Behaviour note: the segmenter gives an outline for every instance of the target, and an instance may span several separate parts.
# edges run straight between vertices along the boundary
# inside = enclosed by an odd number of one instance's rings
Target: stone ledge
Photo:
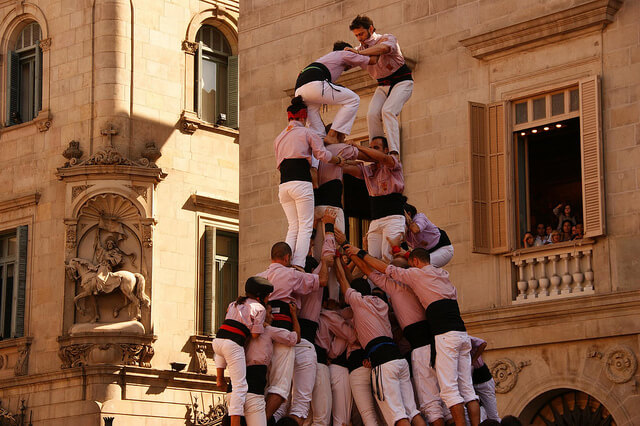
[[[183,110],[180,117],[179,123],[179,127],[182,132],[188,134],[193,134],[196,130],[200,129],[227,136],[234,137],[234,143],[238,143],[239,130],[228,127],[215,124],[201,120],[198,116],[196,112],[185,110]]]
[[[517,24],[501,28],[458,41],[469,50],[474,58],[481,59],[488,59],[492,56],[510,51],[514,51],[518,48],[533,47],[551,38],[557,41],[574,37],[579,32],[588,29],[602,29],[613,21],[614,16],[622,4],[624,0],[593,0],[583,4],[569,9]]]
[[[58,168],[56,175],[59,180],[75,181],[96,180],[105,179],[106,176],[111,180],[130,180],[133,175],[137,179],[145,178],[148,180],[152,180],[157,183],[163,180],[168,175],[158,168],[151,168],[135,166],[111,165],[90,165],[88,166],[77,166],[69,168]]]
[[[16,130],[32,126],[36,126],[39,132],[43,132],[47,131],[51,127],[52,121],[52,117],[49,110],[41,110],[35,118],[27,122],[22,123],[9,126],[3,126],[0,130],[0,134],[5,134],[10,132]]]
[[[158,338],[154,335],[142,335],[123,332],[108,331],[99,333],[79,333],[73,336],[58,336],[58,341],[60,348],[58,354],[62,362],[61,369],[105,364],[116,365],[137,365],[141,367],[150,368],[150,361],[154,354],[153,344]]]
[[[215,198],[211,196],[196,192],[190,195],[190,199],[196,209],[197,210],[237,219],[239,216],[239,204],[235,202]]]
[[[40,195],[38,192],[25,196],[20,197],[7,200],[0,201],[0,213],[16,210],[39,204]],[[0,347],[2,347],[2,342],[0,342]]]

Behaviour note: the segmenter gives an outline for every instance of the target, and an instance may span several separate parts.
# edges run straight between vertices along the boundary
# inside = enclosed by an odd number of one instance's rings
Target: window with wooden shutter
[[[16,231],[17,237],[17,284],[15,305],[16,307],[14,334],[15,337],[23,337],[25,334],[25,321],[26,299],[27,260],[28,252],[28,226],[19,226]]]
[[[487,104],[469,103],[470,125],[472,208],[472,244],[474,252],[483,253],[503,253],[509,250],[509,234],[507,212],[506,149],[505,120],[505,108],[504,103]]]
[[[19,79],[20,63],[18,54],[15,52],[8,52],[7,59],[7,100],[6,117],[5,121],[7,126],[11,126],[20,122],[18,114],[19,104]]]
[[[229,56],[228,61],[228,107],[227,126],[233,128],[238,128],[239,122],[238,123],[239,111],[239,65],[238,56]]]
[[[593,237],[605,234],[604,195],[601,118],[600,99],[600,84],[598,76],[583,80],[579,83],[580,99],[580,132],[582,168],[583,214],[585,237]]]
[[[10,338],[23,337],[25,332],[26,291],[28,230],[27,226],[21,226],[11,231],[0,234],[0,340]]]

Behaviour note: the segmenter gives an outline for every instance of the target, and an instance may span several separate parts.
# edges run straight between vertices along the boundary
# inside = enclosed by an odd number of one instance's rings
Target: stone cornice
[[[72,181],[97,180],[108,178],[112,180],[127,180],[133,178],[145,180],[151,180],[157,183],[163,180],[168,175],[159,168],[153,168],[137,166],[111,165],[88,165],[86,166],[77,166],[65,168],[58,168],[56,175],[59,180]]]
[[[204,211],[227,217],[238,218],[239,212],[239,204],[234,202],[218,199],[202,194],[195,193],[191,194],[190,198],[195,208],[200,211]]]
[[[28,346],[32,343],[33,337],[28,336],[26,337],[17,338],[1,340],[0,343],[0,349],[10,348],[14,348]]]
[[[189,134],[193,134],[196,130],[200,129],[227,136],[234,138],[234,143],[238,143],[239,130],[201,120],[198,116],[196,112],[185,110],[183,110],[180,117],[180,130],[184,133]]]
[[[0,201],[0,214],[8,211],[21,209],[27,207],[37,204],[40,198],[40,194],[38,192],[25,196],[20,197],[7,200]],[[0,348],[2,343],[0,342]]]
[[[573,37],[577,32],[589,29],[601,29],[613,21],[613,17],[622,4],[624,0],[592,0],[578,6],[534,19],[480,34],[459,41],[462,45],[469,49],[473,57],[480,59],[487,59],[498,54],[536,46],[551,38],[559,40]]]

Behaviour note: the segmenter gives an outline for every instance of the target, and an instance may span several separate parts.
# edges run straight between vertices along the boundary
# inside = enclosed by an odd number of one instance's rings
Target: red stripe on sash
[[[220,329],[221,329],[240,335],[246,338],[247,336],[243,331],[235,327],[224,324],[223,323],[220,327]]]
[[[273,314],[273,319],[276,320],[283,321],[292,322],[292,318],[287,315],[283,314]]]

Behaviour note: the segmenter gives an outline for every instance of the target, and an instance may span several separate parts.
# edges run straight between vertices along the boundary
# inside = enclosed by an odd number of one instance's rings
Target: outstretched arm
[[[372,256],[367,253],[364,256],[362,260],[372,268],[384,274],[388,265],[388,264],[383,261]],[[346,245],[345,248],[347,250],[347,254],[355,261],[360,259],[357,255],[360,250],[359,248],[351,245]],[[357,263],[355,264],[359,267],[361,266]]]
[[[358,147],[359,151],[362,152],[369,157],[374,161],[378,163],[383,164],[391,168],[393,168],[396,164],[393,157],[390,155],[369,147]]]
[[[344,165],[343,167],[342,165],[343,171],[343,172],[353,176],[357,178],[362,179],[364,178],[362,171],[359,167],[350,165]]]
[[[380,43],[365,49],[359,51],[353,48],[346,47],[344,50],[352,51],[352,52],[367,56],[377,56],[391,52],[391,47],[382,43]]]
[[[335,263],[335,270],[337,279],[340,285],[341,290],[344,296],[350,287],[349,281],[348,283],[344,270],[344,267],[341,258],[338,258]]]

